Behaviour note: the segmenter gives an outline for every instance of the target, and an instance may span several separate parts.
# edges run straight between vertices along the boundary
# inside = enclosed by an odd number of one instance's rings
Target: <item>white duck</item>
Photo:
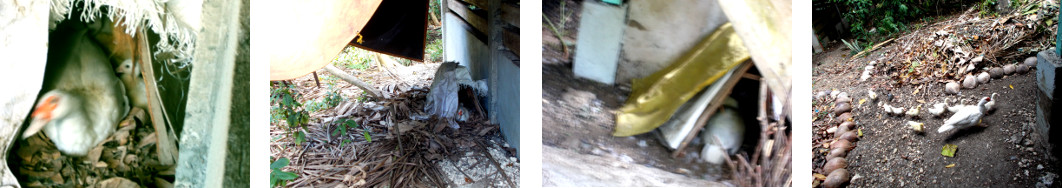
[[[49,65],[46,71],[42,91],[47,91],[40,97],[31,117],[31,122],[21,137],[27,138],[43,130],[59,150],[66,154],[78,156],[82,156],[113,133],[119,121],[128,111],[123,85],[116,77],[103,51],[95,44],[90,41],[85,32],[81,31],[65,36],[54,36],[49,40],[53,42],[49,51]]]
[[[960,100],[960,103],[956,105],[947,107],[947,110],[950,112],[955,113],[962,109],[962,108],[967,106],[968,105],[964,105],[963,102],[965,100]],[[947,102],[947,100],[944,101]]]
[[[713,164],[720,164],[724,162],[726,157],[736,153],[739,149],[741,145],[745,128],[741,117],[737,111],[737,101],[732,98],[727,98],[723,108],[709,119],[707,123],[704,132],[700,135],[706,144],[703,148],[701,153],[704,160]],[[715,142],[717,137],[720,142]]]
[[[143,77],[140,71],[140,66],[134,64],[134,61],[130,59],[126,59],[120,63],[115,72],[119,74],[119,78],[123,83],[126,89],[126,94],[129,98],[130,106],[146,110],[147,108],[147,101],[146,90]]]
[[[945,122],[938,130],[938,133],[942,133],[949,130],[954,129],[960,129],[980,124],[980,121],[984,114],[987,110],[985,106],[992,99],[988,97],[984,97],[978,104],[977,106],[967,106],[963,108],[957,112],[948,119]]]
[[[996,98],[997,93],[993,93],[990,98],[991,99],[987,104],[986,102],[985,106],[987,109],[987,111],[993,111],[995,110]]]
[[[938,117],[942,115],[946,110],[945,107],[946,103],[945,102],[941,102],[941,103],[934,104],[933,107],[927,109],[928,112],[936,117]]]
[[[890,115],[899,115],[904,113],[904,108],[900,107],[894,107],[886,103],[886,104],[883,105],[884,110]]]

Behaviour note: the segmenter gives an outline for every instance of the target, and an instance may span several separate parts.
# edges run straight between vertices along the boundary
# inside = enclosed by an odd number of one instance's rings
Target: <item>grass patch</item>
[[[374,59],[373,55],[376,53],[369,51],[365,50],[351,46],[347,46],[331,63],[335,65],[352,69],[363,70],[371,67],[371,63]]]
[[[428,30],[429,41],[425,48],[425,60],[432,62],[441,62],[444,50],[443,48],[441,36],[441,30]]]

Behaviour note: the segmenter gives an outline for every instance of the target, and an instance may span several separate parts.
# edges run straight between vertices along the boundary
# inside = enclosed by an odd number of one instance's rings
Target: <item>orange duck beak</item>
[[[31,123],[24,132],[22,136],[23,139],[27,138],[35,134],[41,130],[46,124],[52,120],[52,112],[57,108],[58,98],[55,96],[50,96],[44,100],[43,103],[38,105],[31,115],[32,119]]]

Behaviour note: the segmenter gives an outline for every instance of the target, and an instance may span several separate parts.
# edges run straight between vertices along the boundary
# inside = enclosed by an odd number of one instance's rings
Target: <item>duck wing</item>
[[[88,125],[77,125],[83,127],[84,131],[71,134],[84,134],[74,138],[83,138],[90,147],[100,142],[111,134],[120,120],[128,111],[127,100],[122,82],[115,76],[105,52],[95,43],[91,39],[85,31],[75,31],[68,33],[61,33],[51,38],[63,38],[67,40],[52,42],[53,50],[49,52],[49,63],[44,86],[49,86],[48,90],[60,90],[80,99],[80,108],[75,110],[83,112],[85,121]],[[61,129],[70,129],[66,127],[55,127]]]
[[[977,124],[983,114],[980,109],[976,106],[967,106],[960,110],[948,119],[941,128],[942,129],[937,132],[941,132],[949,130],[953,128],[959,129],[971,126]]]

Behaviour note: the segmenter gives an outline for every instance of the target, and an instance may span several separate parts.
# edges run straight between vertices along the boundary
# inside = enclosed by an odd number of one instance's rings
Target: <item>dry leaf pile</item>
[[[984,67],[997,67],[1028,55],[1051,47],[1057,27],[1058,6],[1047,1],[1030,1],[1019,7],[1014,7],[1013,11],[993,16],[982,17],[975,8],[971,8],[963,13],[913,31],[893,40],[892,48],[884,49],[880,57],[872,58],[886,66],[886,70],[892,72],[889,76],[899,84],[919,84],[934,81],[957,80],[969,73],[981,72]],[[973,66],[973,70],[968,71],[969,66]]]
[[[275,158],[287,157],[293,162],[283,170],[299,174],[298,178],[289,182],[286,186],[301,187],[309,186],[320,187],[386,187],[401,186],[424,187],[441,187],[496,180],[501,183],[517,177],[508,177],[503,168],[513,169],[515,162],[496,162],[510,160],[496,159],[500,156],[484,154],[495,150],[487,149],[499,147],[494,140],[500,140],[498,125],[492,124],[481,114],[473,113],[467,122],[461,122],[461,128],[456,130],[446,127],[445,122],[430,118],[423,110],[428,89],[419,87],[404,87],[393,85],[381,89],[392,97],[374,101],[342,102],[334,108],[311,114],[311,121],[306,131],[307,141],[297,147],[291,138],[276,139],[272,145]],[[486,176],[467,176],[461,181],[455,181],[447,177],[438,164],[444,161],[460,161],[463,155],[479,153],[479,164],[463,164],[495,169]],[[359,126],[347,128],[347,134],[333,134],[347,120],[355,121]],[[515,156],[515,150],[502,150],[510,157]],[[274,135],[288,135],[274,130]]]
[[[121,122],[117,131],[101,144],[93,149],[85,156],[69,156],[61,154],[45,134],[38,134],[17,142],[11,151],[15,155],[9,155],[9,163],[22,185],[28,187],[123,187],[131,184],[135,185],[157,187],[169,187],[173,179],[174,171],[174,165],[164,166],[157,161],[156,140],[154,128],[129,118]],[[139,118],[144,118],[143,113],[132,112]]]

